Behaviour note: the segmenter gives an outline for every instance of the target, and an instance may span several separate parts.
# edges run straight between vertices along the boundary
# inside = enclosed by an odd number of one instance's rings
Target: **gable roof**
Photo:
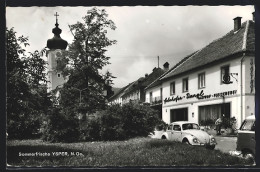
[[[201,67],[207,64],[212,63],[231,56],[238,53],[247,51],[252,52],[256,51],[255,50],[255,39],[254,22],[252,21],[247,21],[242,24],[240,29],[237,32],[231,31],[222,37],[214,41],[191,56],[183,63],[181,64],[173,70],[165,75],[160,79],[162,80],[175,76],[184,72],[190,71],[190,70]]]
[[[121,88],[113,87],[112,88],[112,92],[113,90],[114,94],[117,94],[118,92],[119,90],[120,92]]]
[[[164,73],[164,70],[160,68],[154,68],[152,73],[148,75],[148,76],[144,78],[145,77],[142,77],[135,81],[126,89],[124,95],[126,95],[142,88],[145,88],[146,87],[159,77]]]
[[[159,77],[146,87],[145,89],[147,89],[160,85],[162,83],[161,78],[162,78],[176,68],[181,64],[184,62],[190,57],[198,51],[196,51],[192,53],[185,57],[177,63],[171,68],[165,72]]]
[[[109,101],[111,101],[117,98],[118,98],[118,96],[124,92],[131,84],[134,84],[132,83],[134,82],[128,84],[128,85],[118,90],[114,95],[109,98]]]

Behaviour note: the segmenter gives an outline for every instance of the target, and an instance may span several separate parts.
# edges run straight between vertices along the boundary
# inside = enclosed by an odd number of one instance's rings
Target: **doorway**
[[[217,104],[204,106],[200,106],[199,109],[199,124],[202,121],[211,120],[215,121],[217,119],[223,114],[225,115],[225,118],[230,118],[230,103],[223,103],[221,104]]]
[[[181,108],[179,109],[172,109],[170,112],[170,122],[181,121],[188,121],[188,108]]]

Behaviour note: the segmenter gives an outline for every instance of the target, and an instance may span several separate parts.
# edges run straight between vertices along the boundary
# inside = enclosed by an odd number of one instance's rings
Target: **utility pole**
[[[80,100],[79,105],[81,105],[81,98],[82,96],[81,95],[82,91],[86,90],[88,88],[81,89],[77,89],[79,88],[71,87],[74,89],[79,91],[80,93]],[[79,123],[79,128],[81,132],[81,120],[83,116],[80,112],[78,115]]]
[[[81,89],[77,89],[79,88],[71,87],[79,91],[80,93],[80,103],[79,103],[81,106],[81,99],[82,95],[81,97],[81,92],[87,89],[88,88]]]
[[[159,55],[158,57],[158,69],[159,67]]]

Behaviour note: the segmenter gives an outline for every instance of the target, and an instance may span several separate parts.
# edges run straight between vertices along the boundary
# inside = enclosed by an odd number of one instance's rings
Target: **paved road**
[[[215,136],[217,143],[217,144],[215,148],[216,149],[217,149],[223,152],[228,153],[230,152],[228,151],[235,151],[236,149],[236,145],[237,137],[223,137]]]

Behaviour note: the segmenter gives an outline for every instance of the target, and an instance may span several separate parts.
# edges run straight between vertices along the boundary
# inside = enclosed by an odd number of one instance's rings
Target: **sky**
[[[118,7],[102,7],[100,6],[96,8],[107,10],[108,18],[114,21],[117,28],[108,32],[108,38],[117,40],[117,44],[111,46],[107,48],[107,56],[112,58],[108,61],[112,64],[106,66],[102,71],[104,73],[108,70],[116,77],[113,82],[115,87],[121,88],[147,74],[151,73],[153,68],[158,66],[158,55],[159,57],[159,67],[163,68],[164,62],[169,62],[170,68],[186,56],[204,47],[216,39],[220,38],[233,29],[234,25],[233,18],[238,16],[242,17],[242,22],[252,19],[253,6],[156,6],[152,7],[146,6],[126,7],[128,6]],[[71,34],[68,25],[74,24],[78,21],[83,22],[82,18],[91,7],[6,7],[6,24],[8,28],[14,27],[14,29],[17,33],[17,36],[23,35],[29,38],[30,47],[26,48],[29,53],[46,47],[47,40],[53,37],[52,30],[55,26],[56,19],[54,15],[57,11],[59,15],[58,20],[59,26],[62,30],[61,37],[70,43],[72,43],[73,36]]]

